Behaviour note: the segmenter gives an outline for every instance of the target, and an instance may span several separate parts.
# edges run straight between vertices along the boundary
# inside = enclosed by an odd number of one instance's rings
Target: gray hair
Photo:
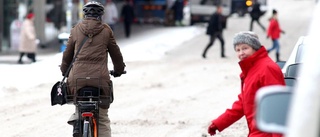
[[[236,34],[235,35],[233,39],[233,44],[235,49],[236,45],[242,44],[246,44],[250,46],[255,50],[259,50],[261,48],[261,44],[259,40],[258,35],[251,31],[244,31],[240,32]]]

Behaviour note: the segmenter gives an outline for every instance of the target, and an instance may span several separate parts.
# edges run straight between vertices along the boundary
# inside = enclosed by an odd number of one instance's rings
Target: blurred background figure
[[[264,26],[260,23],[259,18],[265,13],[261,11],[260,8],[260,4],[257,0],[256,3],[255,1],[251,11],[250,12],[251,21],[250,26],[250,31],[254,30],[253,29],[253,23],[256,22],[263,30],[264,31],[266,30]]]
[[[281,61],[280,58],[280,45],[279,43],[280,33],[285,33],[281,28],[278,21],[278,14],[277,10],[273,9],[272,13],[272,17],[270,19],[269,28],[268,26],[267,34],[267,38],[271,37],[272,43],[272,47],[267,50],[268,52],[268,53],[273,50],[276,50],[276,60],[277,62]]]
[[[226,18],[223,14],[222,16],[222,8],[221,6],[217,6],[217,10],[216,11],[211,17],[209,21],[208,28],[207,26],[206,34],[209,35],[210,39],[209,43],[208,44],[203,52],[202,57],[205,58],[208,50],[214,43],[214,42],[217,37],[220,41],[221,45],[221,57],[223,58],[227,57],[225,55],[224,43],[225,45],[224,39],[222,34],[224,29],[226,28],[226,24],[227,16]]]
[[[130,37],[131,29],[131,24],[133,23],[135,16],[133,6],[132,0],[126,0],[125,3],[122,8],[121,13],[121,17],[123,21],[124,25],[125,35],[128,39]]]
[[[166,8],[167,6],[165,13],[165,20],[164,25],[169,26],[173,26],[175,25],[174,10],[172,8],[175,2],[174,0],[167,0],[166,3]]]
[[[183,16],[184,0],[177,0],[174,2],[174,6],[173,4],[172,9],[174,12],[175,25],[178,26],[183,26],[182,22]]]
[[[34,18],[35,18],[33,13],[29,13],[26,17],[22,24],[20,36],[19,48],[20,56],[18,62],[19,64],[23,64],[22,57],[26,54],[29,59],[31,59],[32,62],[36,62],[35,55],[36,57],[37,43],[39,43],[39,42],[36,37],[36,33],[34,25]]]
[[[117,23],[118,19],[118,13],[117,8],[115,4],[112,0],[106,0],[105,10],[105,14],[104,19],[105,17],[105,23],[106,23],[110,26],[113,31],[114,31],[115,25]]]

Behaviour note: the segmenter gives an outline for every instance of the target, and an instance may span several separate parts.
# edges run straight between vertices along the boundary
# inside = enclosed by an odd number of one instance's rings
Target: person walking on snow
[[[266,28],[261,24],[259,20],[260,18],[263,14],[263,13],[260,9],[260,4],[259,2],[255,2],[255,4],[254,4],[252,9],[250,13],[251,20],[250,25],[250,31],[254,30],[253,29],[253,23],[256,22],[257,22],[259,26],[264,30],[262,31],[266,31]]]
[[[126,2],[123,6],[121,11],[121,15],[124,25],[125,35],[128,39],[130,37],[131,31],[131,26],[133,22],[135,17],[132,1],[130,0],[126,0]]]
[[[272,85],[285,85],[284,77],[280,68],[268,55],[267,51],[264,46],[262,46],[259,40],[257,35],[252,32],[248,31],[246,32],[240,32],[235,35],[233,39],[234,48],[239,59],[239,65],[242,71],[240,75],[241,83],[241,91],[239,95],[237,100],[233,103],[232,107],[228,109],[214,120],[212,120],[210,125],[208,128],[208,133],[212,136],[216,134],[217,130],[221,132],[222,131],[240,119],[245,116],[249,130],[248,137],[280,137],[283,135],[267,133],[261,131],[257,129],[256,125],[255,116],[256,111],[255,108],[255,96],[257,91],[262,87]]]
[[[285,34],[285,33],[280,27],[278,20],[278,12],[274,9],[272,12],[272,17],[271,17],[269,26],[267,32],[267,38],[269,38],[270,37],[272,41],[272,47],[267,50],[269,54],[272,50],[276,50],[276,62],[282,61],[280,59],[280,45],[279,43],[280,33]]]
[[[36,37],[36,33],[34,25],[34,18],[35,18],[33,13],[29,13],[28,15],[27,13],[26,19],[23,21],[20,34],[19,50],[20,54],[18,62],[19,64],[23,64],[23,56],[26,54],[28,58],[32,60],[32,62],[36,62],[36,55],[37,45],[38,41]]]
[[[223,36],[223,29],[227,28],[226,27],[226,21],[227,17],[223,16],[222,13],[222,7],[220,6],[218,6],[216,12],[212,15],[208,24],[207,31],[206,29],[206,34],[209,35],[210,39],[209,43],[208,44],[204,50],[202,56],[204,58],[206,58],[206,55],[209,48],[213,45],[216,38],[217,38],[220,40],[221,46],[221,57],[223,58],[227,57],[225,55],[225,51],[224,46],[225,44]]]
[[[118,12],[117,8],[115,4],[112,0],[107,0],[106,3],[105,10],[105,14],[104,19],[105,17],[105,22],[110,26],[113,31],[114,31],[116,23],[117,23],[118,19]]]
[[[183,13],[184,4],[184,0],[177,0],[173,3],[175,4],[172,6],[173,12],[174,10],[175,25],[178,26],[184,26],[182,22],[184,14]]]

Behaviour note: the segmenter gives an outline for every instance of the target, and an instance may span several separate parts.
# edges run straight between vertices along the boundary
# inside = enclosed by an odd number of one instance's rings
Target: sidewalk
[[[52,56],[60,52],[60,44],[58,39],[56,39],[52,41],[48,43],[47,43],[46,47],[39,47],[37,52],[37,56],[36,57],[38,61],[40,61],[47,58]],[[0,52],[0,64],[17,64],[17,61],[19,57],[19,52],[17,51],[2,51],[4,52]],[[141,25],[137,24],[133,24],[131,30],[131,36],[127,39],[132,39],[138,35],[140,33],[145,31],[154,29],[155,28],[164,27],[166,26],[159,25],[145,24]],[[116,25],[114,32],[115,37],[117,41],[124,41],[128,38],[125,37],[123,25],[124,24],[120,23]],[[26,56],[22,60],[26,63],[24,64],[29,64],[32,62],[28,60]]]

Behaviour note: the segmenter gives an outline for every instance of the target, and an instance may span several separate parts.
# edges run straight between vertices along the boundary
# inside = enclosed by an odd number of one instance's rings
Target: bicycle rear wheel
[[[83,137],[94,137],[93,135],[92,126],[91,128],[92,122],[91,124],[90,120],[84,120],[83,125]]]

